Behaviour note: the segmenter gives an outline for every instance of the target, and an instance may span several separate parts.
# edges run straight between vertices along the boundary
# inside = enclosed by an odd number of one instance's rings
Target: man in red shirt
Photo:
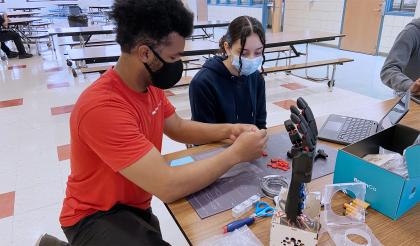
[[[220,124],[216,125],[200,123],[181,119],[175,112],[174,108],[165,96],[163,90],[173,86],[182,76],[182,63],[180,59],[185,45],[185,38],[191,35],[193,28],[193,15],[185,8],[180,0],[115,0],[112,13],[117,25],[117,42],[121,45],[122,54],[115,67],[111,68],[81,94],[70,117],[71,141],[71,173],[68,178],[66,193],[60,217],[60,222],[71,245],[166,245],[161,236],[158,220],[151,211],[150,202],[153,194],[166,203],[184,197],[209,185],[237,163],[256,159],[261,155],[267,140],[266,132],[250,125]],[[160,153],[163,133],[175,140],[183,143],[200,144],[230,139],[234,142],[231,146],[221,153],[208,159],[177,167],[170,167]]]

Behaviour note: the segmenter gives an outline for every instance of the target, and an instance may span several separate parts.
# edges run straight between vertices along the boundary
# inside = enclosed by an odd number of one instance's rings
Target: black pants
[[[156,216],[152,213],[151,209],[145,211],[125,205],[116,205],[111,210],[103,212],[97,212],[83,219],[73,226],[69,227],[63,227],[63,230],[68,240],[70,245],[74,246],[83,245],[122,245],[126,246],[137,245],[169,245],[167,242],[163,241],[158,220]]]
[[[15,44],[15,45],[18,50],[19,54],[25,54],[26,52],[26,51],[22,42],[22,40],[18,33],[14,31],[0,31],[0,36],[1,48],[7,55],[9,50],[9,49],[3,42],[12,40]]]
[[[8,55],[12,52],[11,51],[7,45],[6,46],[5,42],[1,42],[1,50],[7,55]]]

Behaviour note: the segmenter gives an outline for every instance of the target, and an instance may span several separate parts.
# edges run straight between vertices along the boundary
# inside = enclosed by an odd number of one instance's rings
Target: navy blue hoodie
[[[201,70],[196,74],[191,82],[189,89],[189,93],[192,116],[192,120],[207,123],[240,123],[253,124],[261,129],[266,128],[266,111],[265,82],[263,77],[258,71],[248,76],[235,76],[230,73],[223,63],[223,58],[219,56],[214,56],[206,61]]]

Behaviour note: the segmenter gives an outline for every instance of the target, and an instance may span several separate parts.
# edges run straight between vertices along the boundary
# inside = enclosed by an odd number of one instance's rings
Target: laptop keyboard
[[[356,142],[369,136],[370,136],[370,132],[372,127],[375,123],[374,121],[356,118],[347,118],[338,136],[338,139],[345,142],[352,143]]]

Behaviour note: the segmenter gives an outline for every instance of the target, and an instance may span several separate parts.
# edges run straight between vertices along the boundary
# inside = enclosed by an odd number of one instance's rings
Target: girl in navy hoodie
[[[257,19],[247,16],[240,16],[232,21],[229,26],[226,34],[220,39],[220,50],[221,56],[215,56],[207,60],[200,71],[195,75],[190,85],[189,92],[192,115],[192,120],[208,123],[242,123],[253,124],[262,129],[266,128],[266,115],[265,82],[263,77],[258,69],[263,70],[262,66],[264,62],[265,34],[262,25]]]

